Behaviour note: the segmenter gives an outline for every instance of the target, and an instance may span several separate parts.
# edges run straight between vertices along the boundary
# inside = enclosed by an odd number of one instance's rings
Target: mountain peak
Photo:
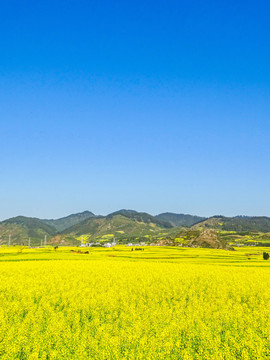
[[[69,215],[68,216],[57,219],[43,219],[42,221],[47,224],[54,227],[56,229],[60,232],[87,219],[92,218],[96,216],[95,214],[87,210],[82,212]]]

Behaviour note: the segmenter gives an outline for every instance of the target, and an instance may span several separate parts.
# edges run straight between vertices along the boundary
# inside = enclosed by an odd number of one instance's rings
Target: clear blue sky
[[[87,209],[98,214],[105,214],[121,208],[128,208],[155,214],[167,211],[205,215],[223,214],[270,215],[270,1],[158,1],[112,1],[70,0],[0,1],[0,108],[1,130],[0,153],[0,219],[20,215],[55,218]]]

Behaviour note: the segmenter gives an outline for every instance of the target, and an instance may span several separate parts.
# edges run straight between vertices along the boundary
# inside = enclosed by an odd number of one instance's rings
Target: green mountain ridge
[[[85,211],[80,213],[72,214],[68,216],[57,219],[42,219],[40,220],[47,224],[54,227],[57,231],[61,232],[68,228],[81,222],[89,218],[96,217],[96,215],[89,211]]]
[[[217,230],[218,238],[229,242],[256,243],[265,242],[269,243],[270,223],[270,218],[262,216],[245,216],[227,217],[219,215],[204,219],[194,224],[201,217],[183,214],[165,213],[154,216],[144,212],[123,209],[104,216],[97,216],[89,211],[71,215],[58,219],[43,219],[21,216],[14,217],[0,222],[0,244],[7,244],[11,237],[11,244],[24,244],[31,238],[31,245],[40,245],[46,235],[47,243],[58,243],[64,245],[80,245],[80,236],[84,236],[89,241],[97,241],[114,238],[121,243],[142,241],[166,243],[166,241],[185,245],[187,239],[190,235],[189,231],[205,230],[210,229]],[[208,233],[214,239],[214,234],[206,231],[203,242],[199,238],[196,240],[198,244],[205,242]]]
[[[4,221],[0,222],[0,244],[7,244],[10,236],[11,244],[22,244],[28,242],[29,237],[33,243],[38,242],[46,236],[48,237],[48,242],[51,237],[56,235],[57,231],[55,228],[45,223],[41,220],[37,218],[26,217],[22,216],[17,216]]]
[[[170,224],[170,222],[163,220],[144,212],[139,212],[132,210],[121,209],[121,210],[112,213],[106,216],[109,219],[117,215],[121,215],[133,220],[146,223],[153,223],[160,227],[169,228],[173,227],[174,226]]]
[[[91,239],[95,239],[110,234],[119,239],[136,238],[140,238],[144,236],[153,234],[162,231],[166,231],[172,227],[171,225],[165,222],[157,220],[155,217],[145,213],[139,213],[127,210],[121,210],[106,216],[102,216],[88,219],[65,230],[61,234],[68,234],[75,237],[88,234]]]
[[[203,217],[186,214],[180,214],[168,212],[164,213],[162,213],[158,215],[155,216],[157,219],[162,220],[169,223],[173,226],[185,226],[189,227],[193,225],[206,219],[206,217]]]
[[[270,232],[270,218],[263,216],[253,216],[255,217],[244,216],[228,217],[217,215],[219,216],[214,216],[206,219],[192,226],[192,228],[211,228],[219,230],[227,231],[248,232],[257,231],[265,233]]]

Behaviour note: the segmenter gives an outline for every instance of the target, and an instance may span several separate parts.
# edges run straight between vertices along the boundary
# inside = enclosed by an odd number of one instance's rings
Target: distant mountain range
[[[121,239],[130,239],[155,238],[156,240],[168,237],[174,236],[181,227],[185,227],[193,229],[211,229],[227,231],[246,232],[260,232],[265,233],[270,232],[270,217],[257,217],[239,216],[233,217],[215,216],[208,218],[187,214],[163,213],[156,216],[153,216],[148,213],[122,209],[105,216],[100,216],[88,211],[70,215],[59,219],[42,219],[19,216],[0,222],[0,244],[7,244],[9,238],[12,244],[26,243],[30,237],[33,244],[39,244],[46,235],[48,240],[53,239],[67,239],[73,244],[79,241],[79,236],[86,235],[92,239],[98,239],[108,235]]]

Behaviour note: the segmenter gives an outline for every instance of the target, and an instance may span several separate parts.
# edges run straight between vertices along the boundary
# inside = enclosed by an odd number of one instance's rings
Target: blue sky
[[[16,1],[0,2],[0,119],[1,123],[0,162],[1,187],[0,192],[0,219],[18,215],[54,218],[87,209],[98,214],[105,214],[121,208],[129,208],[154,214],[167,211],[205,215],[270,215],[269,169],[270,147],[270,27],[269,22],[270,4],[266,1],[121,1]]]

